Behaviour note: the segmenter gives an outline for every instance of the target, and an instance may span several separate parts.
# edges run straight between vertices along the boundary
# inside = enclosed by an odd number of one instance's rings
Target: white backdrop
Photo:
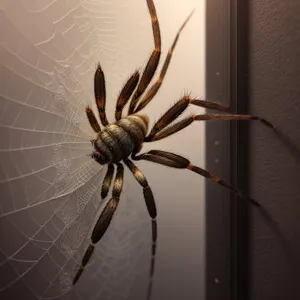
[[[150,19],[145,1],[139,0],[23,0],[0,0],[0,55],[1,59],[0,76],[0,156],[0,298],[4,300],[16,299],[22,292],[22,299],[144,299],[146,293],[150,254],[150,220],[147,214],[141,188],[129,172],[125,171],[125,183],[119,208],[107,233],[97,247],[96,253],[76,288],[70,289],[76,265],[81,258],[88,240],[88,234],[99,203],[101,182],[105,171],[87,156],[91,151],[90,139],[94,136],[85,115],[84,109],[87,104],[94,104],[93,93],[93,74],[99,60],[106,74],[108,119],[112,121],[117,96],[125,81],[135,69],[144,67],[153,48],[153,41]],[[204,299],[204,249],[205,245],[204,228],[204,180],[192,172],[168,168],[148,162],[137,162],[146,176],[155,196],[158,210],[158,242],[156,268],[154,280],[153,299]],[[205,38],[205,0],[155,0],[162,35],[163,61],[179,27],[193,8],[197,10],[181,35],[163,85],[156,97],[143,112],[150,116],[150,125],[186,92],[203,99],[205,95]],[[197,123],[162,141],[147,144],[143,149],[161,149],[185,155],[195,164],[204,167],[204,123]],[[201,112],[200,108],[192,108],[188,111]]]

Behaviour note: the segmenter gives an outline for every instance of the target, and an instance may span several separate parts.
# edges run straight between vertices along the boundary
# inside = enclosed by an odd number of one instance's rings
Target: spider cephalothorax
[[[171,107],[154,125],[148,135],[148,116],[136,114],[153,99],[160,87],[166,74],[172,55],[180,34],[182,30],[192,15],[191,13],[180,28],[169,51],[156,81],[150,84],[159,63],[161,51],[161,41],[159,24],[153,0],[146,0],[151,18],[154,41],[154,49],[141,76],[138,71],[133,72],[121,91],[117,100],[115,115],[116,122],[110,124],[107,119],[105,110],[106,94],[104,73],[99,63],[94,78],[94,87],[96,103],[101,122],[104,127],[102,130],[91,108],[87,107],[86,112],[90,124],[97,136],[92,142],[95,151],[90,156],[101,165],[108,164],[107,172],[103,181],[101,193],[102,198],[106,197],[111,186],[114,173],[114,164],[117,169],[112,191],[112,197],[107,203],[96,223],[91,236],[91,243],[87,249],[83,258],[79,269],[75,276],[73,284],[78,281],[94,250],[94,246],[101,238],[107,229],[117,208],[123,184],[124,168],[122,162],[129,168],[135,178],[142,187],[147,208],[152,224],[152,243],[150,276],[147,299],[150,299],[155,262],[157,231],[156,217],[157,213],[154,198],[150,187],[144,175],[131,160],[146,160],[170,167],[182,169],[187,169],[207,178],[229,189],[242,198],[246,199],[251,203],[258,206],[257,202],[243,194],[235,187],[227,183],[212,173],[190,163],[188,159],[176,154],[160,150],[152,150],[138,155],[144,142],[156,141],[167,137],[189,126],[193,121],[210,120],[258,120],[272,128],[272,124],[257,116],[232,114],[228,113],[228,108],[216,103],[184,96]],[[195,115],[184,118],[180,121],[173,123],[186,109],[190,104],[222,112],[221,114],[205,114]],[[128,115],[122,118],[122,113],[125,106],[130,100]]]

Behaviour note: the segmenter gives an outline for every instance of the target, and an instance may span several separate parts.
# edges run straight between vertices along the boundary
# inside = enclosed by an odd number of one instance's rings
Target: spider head
[[[98,151],[95,151],[91,153],[91,155],[92,159],[93,159],[97,162],[102,165],[107,163],[107,160],[105,156]]]
[[[107,159],[106,155],[104,155],[102,151],[97,147],[96,146],[96,140],[91,140],[91,144],[93,145],[94,149],[94,150],[90,155],[92,159],[93,159],[100,164],[103,165],[107,163],[108,163],[108,159]]]

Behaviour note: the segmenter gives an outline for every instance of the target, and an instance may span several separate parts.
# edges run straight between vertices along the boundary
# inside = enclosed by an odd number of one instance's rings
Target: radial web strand
[[[24,299],[86,299],[126,299],[130,295],[134,282],[147,273],[150,228],[142,198],[130,199],[126,196],[128,173],[125,173],[125,184],[119,208],[112,224],[104,238],[98,245],[90,264],[76,287],[72,287],[72,280],[88,244],[94,218],[99,214],[107,200],[101,200],[100,191],[104,170],[87,155],[93,150],[90,141],[94,136],[85,115],[86,104],[93,103],[93,75],[97,63],[101,56],[108,58],[106,64],[113,73],[116,69],[115,61],[123,61],[120,51],[124,43],[116,38],[115,6],[120,6],[119,1],[81,1],[77,0],[11,1],[2,0],[0,6],[0,26],[7,32],[0,36],[1,77],[0,88],[0,229],[0,299],[14,299],[22,293]],[[108,109],[112,116],[114,103],[108,103]],[[124,80],[124,74],[120,71],[117,79]],[[109,87],[116,77],[107,80]],[[117,94],[120,84],[112,93]]]

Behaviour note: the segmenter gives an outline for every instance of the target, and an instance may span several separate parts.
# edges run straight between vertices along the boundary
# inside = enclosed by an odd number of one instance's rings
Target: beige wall
[[[86,156],[91,150],[89,139],[94,136],[85,117],[84,108],[86,104],[93,104],[93,74],[98,60],[106,73],[108,117],[112,120],[117,95],[125,81],[134,70],[144,66],[153,46],[151,26],[145,1],[138,0],[84,1],[60,1],[1,1],[1,27],[6,29],[1,35],[0,46],[2,63],[0,88],[1,102],[1,135],[5,137],[1,143],[1,191],[0,220],[5,227],[0,246],[5,258],[2,263],[6,272],[18,271],[1,284],[3,297],[12,297],[14,291],[30,293],[36,299],[55,295],[60,299],[122,299],[126,296],[136,299],[144,295],[150,248],[150,221],[146,212],[141,188],[127,170],[121,204],[111,227],[99,245],[91,267],[86,272],[76,290],[68,290],[74,266],[74,260],[80,260],[84,246],[88,241],[84,239],[89,229],[100,199],[99,189],[104,172]],[[138,165],[147,177],[155,195],[158,211],[158,247],[153,299],[204,299],[204,180],[189,171],[172,169],[146,162],[139,162]],[[191,92],[194,97],[205,98],[205,55],[204,51],[205,13],[205,0],[156,0],[156,6],[162,34],[163,60],[179,27],[194,7],[196,12],[181,35],[163,86],[153,102],[143,112],[149,116],[152,124],[185,92]],[[143,149],[161,149],[185,155],[195,164],[204,166],[204,124],[198,123],[165,140],[146,145]],[[192,112],[201,112],[200,108],[190,108],[185,114]],[[117,291],[121,289],[126,293],[121,297]],[[25,283],[18,281],[22,277]]]

